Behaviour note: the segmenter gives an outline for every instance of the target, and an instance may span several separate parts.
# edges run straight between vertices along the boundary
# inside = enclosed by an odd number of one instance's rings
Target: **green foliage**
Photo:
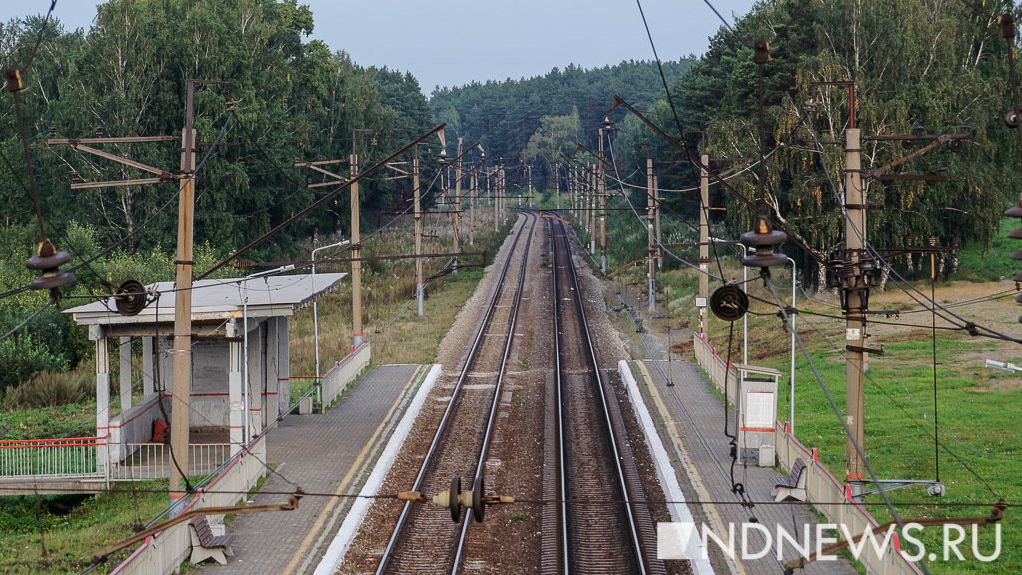
[[[822,255],[841,246],[845,224],[838,203],[843,194],[842,145],[825,145],[823,155],[817,154],[812,128],[820,140],[842,142],[849,117],[847,88],[819,86],[815,83],[855,80],[856,124],[864,135],[910,134],[918,122],[928,134],[967,133],[971,136],[956,154],[945,145],[892,170],[896,173],[938,173],[948,177],[947,182],[883,182],[866,177],[867,203],[885,206],[869,214],[869,236],[877,248],[899,248],[907,244],[925,245],[931,235],[943,246],[989,245],[1008,201],[1020,187],[1015,135],[999,121],[1008,105],[1006,45],[995,32],[998,7],[980,8],[964,3],[930,3],[919,0],[887,0],[870,3],[867,10],[850,0],[807,3],[796,0],[771,0],[757,4],[749,14],[736,22],[734,33],[723,29],[711,39],[710,48],[676,88],[687,128],[706,127],[708,154],[721,159],[721,169],[748,164],[758,157],[760,140],[767,152],[782,142],[788,143],[758,169],[730,181],[744,196],[753,198],[754,210],[739,202],[735,194],[716,191],[711,202],[726,205],[731,237],[747,229],[756,211],[768,212]],[[863,140],[863,168],[876,169],[911,153],[898,143]],[[750,45],[753,39],[770,39],[772,61],[762,66],[763,126],[758,117],[758,72]],[[891,22],[912,22],[912,26],[892,26]],[[911,270],[910,260],[899,263]]]
[[[4,409],[51,407],[78,403],[87,400],[95,394],[94,375],[84,370],[73,370],[66,372],[43,371],[21,385],[6,388],[0,401]]]
[[[75,574],[90,566],[92,555],[112,541],[117,541],[132,535],[144,521],[153,516],[166,506],[166,480],[134,483],[130,485],[113,486],[112,491],[93,496],[82,495],[5,497],[0,500],[0,524],[5,526],[0,532],[0,562],[8,566],[18,562],[27,562],[23,570],[13,566],[3,572],[25,573]],[[46,553],[43,557],[44,544]]]
[[[98,126],[106,136],[179,135],[184,121],[185,82],[192,78],[230,81],[230,88],[213,86],[195,90],[195,120],[201,161],[225,120],[228,95],[239,102],[236,117],[218,149],[206,160],[197,182],[195,243],[207,242],[226,251],[252,240],[315,199],[313,193],[301,185],[307,174],[292,166],[296,159],[346,158],[351,152],[352,128],[373,127],[375,146],[360,141],[359,154],[375,159],[433,124],[432,115],[415,79],[404,73],[359,67],[344,52],[332,53],[321,41],[307,40],[313,29],[313,12],[296,1],[252,0],[217,2],[111,0],[98,6],[95,22],[88,30],[68,32],[57,21],[48,28],[46,40],[25,80],[27,88],[22,94],[35,163],[35,173],[50,234],[63,250],[70,246],[78,260],[123,237],[126,254],[142,246],[174,249],[176,233],[175,183],[68,191],[69,172],[79,174],[85,181],[116,180],[142,176],[137,170],[63,146],[46,146],[43,135],[51,128],[62,137],[91,136]],[[324,208],[254,251],[253,257],[293,256],[297,243],[313,234],[347,232],[337,215]],[[40,18],[3,23],[0,64],[5,67],[19,62],[35,40]],[[7,226],[34,223],[31,202],[17,178],[0,178],[0,216]],[[180,163],[177,143],[100,145],[104,149],[174,172]],[[365,194],[365,210],[392,209],[398,200],[397,185],[381,181],[363,183],[380,189]],[[13,113],[0,113],[0,150],[9,160],[21,157]],[[92,223],[93,229],[75,228],[72,220]],[[144,225],[166,203],[169,208]],[[23,252],[32,241],[18,245]]]
[[[523,159],[530,163],[535,163],[538,159],[547,168],[564,161],[562,155],[570,155],[574,150],[576,142],[582,138],[579,114],[576,107],[572,107],[571,112],[565,115],[553,115],[540,117],[540,127],[532,134],[524,151]],[[547,169],[548,173],[552,174],[552,170]]]
[[[0,389],[15,386],[43,370],[59,370],[68,368],[68,361],[59,351],[55,352],[35,342],[30,334],[25,333],[17,337],[10,337],[0,342],[0,365],[4,366],[0,374]]]
[[[603,121],[606,109],[617,94],[641,108],[651,105],[663,92],[655,63],[646,61],[627,61],[614,66],[586,70],[573,64],[530,79],[476,82],[461,87],[436,89],[431,96],[429,104],[437,118],[448,121],[452,136],[463,136],[469,141],[481,140],[489,158],[511,160],[517,158],[530,159],[539,156],[549,161],[534,166],[533,182],[548,182],[547,187],[552,187],[552,162],[560,161],[555,152],[574,150],[574,141],[589,141]],[[684,58],[663,63],[668,81],[676,81],[694,61]]]
[[[961,279],[980,282],[985,281],[997,281],[1003,278],[1010,278],[1022,269],[1017,260],[1012,260],[1008,256],[1013,250],[1017,249],[1016,242],[1007,237],[1008,233],[1017,226],[1017,220],[1010,218],[1003,218],[1000,223],[999,229],[989,246],[974,244],[962,250],[959,255],[959,266],[957,276]]]

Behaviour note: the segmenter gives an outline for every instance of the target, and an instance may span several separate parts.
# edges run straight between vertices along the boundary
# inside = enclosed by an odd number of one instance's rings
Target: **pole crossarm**
[[[329,192],[259,237],[244,246],[219,262],[195,278],[197,280],[203,279],[249,251],[257,245],[274,235],[328,202],[341,193],[350,185],[375,172],[431,136],[435,134],[442,134],[445,128],[445,124],[440,124],[417,137],[416,139],[400,148],[383,160],[371,166],[335,189]]]
[[[70,189],[74,190],[83,189],[92,189],[108,187],[125,187],[139,185],[144,185],[165,183],[169,179],[157,177],[155,178],[142,178],[123,180],[114,180],[91,182],[79,182],[70,184]]]
[[[886,174],[889,170],[904,164],[925,154],[945,144],[953,141],[964,140],[968,138],[968,134],[942,134],[935,137],[932,142],[912,152],[885,165],[870,171],[869,175],[874,178],[880,178]]]
[[[94,137],[72,138],[51,138],[46,140],[48,145],[69,145],[76,146],[80,144],[105,144],[109,143],[114,144],[137,143],[170,142],[178,140],[178,136],[166,135],[159,136],[143,136],[121,137]]]
[[[74,182],[69,185],[72,190],[83,189],[92,189],[108,187],[124,187],[138,185],[158,184],[174,180],[181,180],[186,176],[180,172],[176,173],[106,151],[86,145],[86,143],[100,144],[107,143],[142,143],[176,141],[179,137],[173,136],[142,136],[138,137],[125,137],[107,138],[103,137],[89,138],[52,138],[47,140],[47,145],[70,145],[73,149],[93,155],[156,175],[156,178],[135,178],[124,180],[110,180],[94,182]]]
[[[337,182],[324,182],[324,184],[335,184],[333,183],[341,184],[347,182],[349,178],[331,171],[327,170],[316,165],[309,164],[309,165],[304,166],[312,170],[334,178]]]

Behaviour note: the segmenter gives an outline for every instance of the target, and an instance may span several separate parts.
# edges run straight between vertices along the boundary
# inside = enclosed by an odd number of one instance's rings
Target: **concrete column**
[[[109,448],[109,415],[110,391],[109,353],[105,331],[101,326],[90,326],[89,338],[95,341],[96,373],[96,436],[101,438],[100,443],[107,444],[96,449],[97,467],[106,467],[109,462],[108,452]]]
[[[232,456],[238,452],[245,441],[243,424],[244,420],[242,392],[242,374],[243,352],[240,337],[241,328],[237,321],[233,321],[227,324],[227,336],[229,340],[229,355],[228,376],[229,398],[228,404],[229,412],[229,438]]]
[[[132,353],[130,337],[119,337],[119,375],[120,411],[122,415],[132,408],[132,370],[131,359]]]
[[[276,348],[275,355],[277,363],[277,383],[278,417],[286,415],[290,405],[290,386],[289,339],[289,326],[287,318],[278,316],[275,320],[276,326]]]
[[[249,323],[250,331],[248,335],[248,377],[245,383],[248,400],[248,440],[261,431],[263,414],[262,387],[265,376],[264,364],[265,354],[264,332],[261,321],[255,322],[250,318]]]
[[[272,317],[267,320],[267,337],[266,354],[267,372],[264,386],[267,392],[264,408],[266,412],[266,422],[282,418],[286,410],[286,403],[283,396],[284,390],[288,385],[286,369],[287,347],[281,348],[282,339],[286,341],[286,327],[283,318]]]
[[[142,373],[143,395],[144,401],[155,393],[154,379],[155,377],[153,356],[155,343],[153,337],[144,337],[142,340]]]

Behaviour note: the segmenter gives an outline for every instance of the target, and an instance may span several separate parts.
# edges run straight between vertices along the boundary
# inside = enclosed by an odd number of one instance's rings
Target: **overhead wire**
[[[106,247],[87,258],[69,267],[67,271],[74,272],[83,267],[87,267],[92,263],[116,250],[137,235],[139,231],[151,224],[155,219],[176,202],[185,184],[181,184],[173,195],[137,226],[133,234],[126,234]],[[229,112],[229,115],[214,141],[207,149],[206,153],[193,172],[193,176],[197,176],[222,139],[230,123],[233,112]],[[19,287],[0,292],[0,299],[13,296],[31,289],[30,283]]]
[[[680,137],[684,139],[684,131],[669,87],[663,69],[662,64],[657,52],[645,14],[642,7],[641,0],[636,0],[636,4],[639,10],[643,25],[656,62],[659,75],[669,107]],[[688,156],[690,167],[694,175],[697,164],[702,169],[709,172],[709,166],[704,166],[693,157],[691,150],[682,142],[681,146]],[[720,262],[720,258],[715,245],[711,241],[710,251],[717,264],[721,276],[719,280],[723,283],[727,283],[723,278],[723,270]],[[709,206],[704,203],[700,196],[700,210],[705,221],[709,223]]]
[[[822,145],[812,124],[811,118],[808,114],[800,118],[810,133],[817,147],[821,152],[818,157],[830,188],[849,227],[873,258],[888,267],[895,286],[899,288],[918,304],[923,306],[949,323],[957,325],[971,334],[1022,344],[1022,339],[1008,336],[990,328],[965,319],[937,302],[931,299],[908,281],[886,260],[866,237],[864,230],[859,229],[858,225],[853,220],[845,207],[828,167]],[[985,330],[986,334],[981,333],[977,330]],[[937,308],[945,313],[937,313]],[[952,316],[957,322],[947,317]]]
[[[805,347],[798,333],[791,325],[790,317],[782,301],[774,289],[769,277],[764,277],[764,285],[773,297],[784,321],[786,330],[791,333],[801,354],[802,354],[821,389],[831,410],[840,423],[847,440],[863,463],[870,477],[871,482],[875,485],[886,509],[900,529],[904,531],[905,527],[900,515],[894,507],[874,468],[864,451],[862,446],[853,435],[848,423],[843,416],[818,368]],[[929,574],[929,570],[921,557],[918,563],[924,573]]]
[[[887,400],[897,407],[908,417],[910,422],[926,433],[930,432],[924,424],[918,421],[918,416],[912,415],[904,405],[891,394],[889,390],[868,370],[863,369],[860,373],[864,376],[865,380],[883,394]],[[990,482],[985,478],[977,473],[957,452],[951,450],[950,446],[944,441],[940,441],[939,445],[948,454],[957,461],[987,489],[995,497],[1001,496],[991,486]],[[838,342],[838,337],[834,335],[829,335],[819,322],[815,322],[808,317],[803,320],[816,329],[816,332],[826,339],[828,343],[838,349],[844,346],[843,340]],[[952,441],[956,446],[969,451],[976,451],[975,446],[968,445],[945,429],[937,423],[937,428],[942,432],[950,436]],[[980,453],[975,456],[987,459],[998,459],[1008,461],[1018,461],[1018,459],[1002,458],[984,453]],[[812,316],[817,315],[800,308],[794,313]],[[926,410],[916,405],[923,419],[929,419]],[[750,294],[750,298],[754,298],[769,304],[768,301]]]

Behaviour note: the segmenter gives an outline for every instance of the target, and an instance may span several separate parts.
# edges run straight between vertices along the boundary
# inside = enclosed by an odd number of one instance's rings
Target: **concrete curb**
[[[618,365],[618,370],[626,387],[632,405],[655,463],[658,479],[668,500],[668,508],[674,521],[695,526],[695,521],[686,501],[669,456],[661,440],[627,361],[621,360]],[[697,575],[713,575],[714,571],[709,561],[707,551],[699,536],[689,538],[689,553],[692,570]],[[658,543],[660,538],[658,529]]]
[[[381,487],[409,433],[425,400],[442,372],[441,366],[434,363],[401,420],[395,428],[387,444],[373,469],[359,493],[360,497],[355,501],[345,517],[337,533],[314,572],[314,575],[329,575],[335,572],[342,562],[346,553],[354,539],[373,501],[368,497],[376,495]]]

